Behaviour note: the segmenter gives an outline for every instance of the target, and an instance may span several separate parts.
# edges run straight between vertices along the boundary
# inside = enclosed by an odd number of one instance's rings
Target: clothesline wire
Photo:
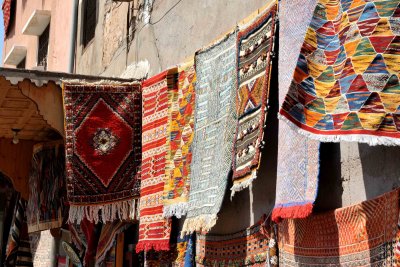
[[[142,27],[138,30],[137,30],[139,25],[135,26],[133,32],[138,35],[143,29],[145,26],[150,25],[155,25],[164,19],[177,5],[183,1],[184,0],[178,0],[175,4],[168,9],[159,19],[153,22],[150,21],[151,19],[147,22],[141,26]],[[114,55],[109,65],[113,63],[121,54],[121,53],[127,49],[128,45],[128,43],[126,43],[119,49],[121,50],[117,53],[119,54]],[[138,44],[139,38],[136,38],[136,60],[137,62],[138,54]],[[145,20],[149,17],[151,12],[150,11]],[[102,75],[107,69],[107,68],[101,73]]]

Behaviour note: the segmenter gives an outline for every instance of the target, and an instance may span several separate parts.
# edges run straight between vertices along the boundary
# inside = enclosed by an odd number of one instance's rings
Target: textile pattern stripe
[[[29,180],[29,185],[30,191],[26,214],[27,214],[28,228],[28,233],[45,230],[62,227],[62,216],[64,207],[63,204],[66,195],[64,190],[65,186],[65,152],[63,140],[38,144],[34,146],[32,162]]]
[[[400,86],[399,82],[400,62],[400,6],[398,1],[343,1],[335,0],[328,2],[319,0],[311,23],[307,30],[306,36],[298,60],[291,86],[280,111],[283,118],[305,135],[321,141],[353,141],[364,142],[374,145],[378,144],[389,145],[400,145]]]
[[[189,199],[189,207],[182,231],[182,235],[202,230],[207,231],[215,225],[218,213],[221,207],[225,192],[232,163],[232,153],[236,122],[235,109],[236,99],[235,95],[237,80],[236,76],[237,56],[236,40],[237,32],[235,31],[211,46],[197,52],[195,58],[197,80],[195,88],[196,92],[195,121],[195,135],[193,143],[193,157],[191,167],[191,181]]]
[[[104,224],[102,227],[100,235],[97,246],[96,257],[96,266],[101,266],[101,265],[106,259],[107,254],[114,245],[115,245],[116,241],[116,237],[121,233],[126,230],[129,226],[130,225],[125,222],[119,221],[113,221],[115,222]]]
[[[319,167],[319,142],[307,138],[294,131],[285,123],[279,123],[279,130],[278,143],[279,149],[278,154],[277,177],[276,195],[275,206],[272,215],[272,219],[277,222],[282,218],[304,218],[310,214],[317,194]],[[279,37],[279,102],[282,103],[288,90],[293,74],[297,59],[306,30],[310,22],[317,0],[304,1],[298,0],[291,1],[279,1],[280,24]]]
[[[10,17],[11,13],[10,15],[12,1],[17,1],[15,0],[4,0],[2,7],[3,12],[4,28],[4,38],[7,36],[9,27]]]
[[[176,90],[177,78],[177,71],[175,67],[174,69],[163,72],[143,82],[142,97],[143,114],[142,115],[142,165],[141,174],[140,211],[139,241],[136,247],[136,252],[147,251],[153,249],[157,251],[162,250],[169,250],[169,243],[171,227],[171,220],[163,218],[163,196],[165,180],[166,166],[166,148],[168,117],[168,90]]]
[[[135,200],[138,196],[140,182],[139,171],[141,156],[141,102],[140,83],[113,85],[87,84],[70,84],[66,83],[63,87],[64,98],[66,133],[66,164],[68,199],[70,204],[69,217],[69,222],[79,222],[85,218],[92,222],[108,222],[116,219],[125,220],[134,218]]]
[[[29,267],[33,266],[29,237],[27,229],[26,216],[25,212],[27,203],[21,198],[19,198],[16,203],[14,211],[12,223],[9,234],[8,239],[6,246],[5,262],[5,266],[24,266]]]
[[[292,219],[284,220],[279,226],[279,249],[280,265],[285,266],[388,266],[396,266],[394,255],[396,248],[396,236],[398,229],[397,224],[399,216],[399,190],[398,189],[372,200],[366,201],[356,205],[339,209],[325,213],[312,215],[304,219]]]
[[[197,234],[196,253],[196,266],[266,266],[268,250],[269,238],[262,233],[260,224],[257,225],[231,235],[213,235]]]
[[[169,108],[168,117],[167,140],[166,175],[163,200],[164,206],[163,212],[165,217],[170,217],[175,216],[178,218],[186,214],[188,205],[190,182],[190,175],[191,173],[190,166],[192,159],[192,150],[191,146],[194,138],[194,117],[195,95],[194,85],[196,81],[196,75],[193,61],[178,68],[179,79],[177,88],[168,91]]]
[[[239,31],[238,36],[238,82],[239,86],[237,94],[237,103],[236,110],[238,118],[237,126],[234,145],[233,160],[233,185],[231,189],[233,195],[237,192],[249,186],[252,181],[256,178],[261,156],[261,149],[264,133],[264,125],[267,113],[271,64],[271,56],[273,51],[274,45],[276,2],[272,1],[273,5],[266,10],[252,22]]]

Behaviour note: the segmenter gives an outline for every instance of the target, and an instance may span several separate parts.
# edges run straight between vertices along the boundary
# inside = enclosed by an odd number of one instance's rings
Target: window
[[[49,24],[43,32],[39,37],[38,57],[38,66],[43,66],[45,71],[47,68],[47,64],[48,50],[49,40],[49,36],[50,22]]]
[[[94,38],[96,25],[96,16],[97,4],[97,0],[86,0],[84,1],[83,20],[83,28],[82,43],[84,47]]]
[[[26,67],[26,57],[24,57],[21,61],[16,67],[16,68],[21,69],[25,69]]]

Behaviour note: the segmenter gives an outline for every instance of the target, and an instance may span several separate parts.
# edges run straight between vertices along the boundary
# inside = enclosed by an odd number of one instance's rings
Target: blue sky
[[[0,11],[0,63],[1,61],[0,66],[3,66],[3,53],[4,37],[3,15],[3,11]]]
[[[0,15],[0,60],[1,64],[0,64],[1,66],[3,61],[2,58],[3,49],[4,39],[4,30],[3,17],[3,13],[1,10]]]

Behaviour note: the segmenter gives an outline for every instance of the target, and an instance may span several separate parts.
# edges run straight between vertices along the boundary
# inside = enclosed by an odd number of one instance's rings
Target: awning
[[[100,77],[62,73],[32,70],[18,69],[0,68],[0,138],[13,138],[13,129],[21,130],[18,133],[19,138],[23,140],[44,141],[52,140],[55,134],[64,135],[64,127],[63,106],[61,84],[63,80],[78,80],[82,82],[99,82],[103,80],[119,82],[132,82],[135,80],[107,77]]]

